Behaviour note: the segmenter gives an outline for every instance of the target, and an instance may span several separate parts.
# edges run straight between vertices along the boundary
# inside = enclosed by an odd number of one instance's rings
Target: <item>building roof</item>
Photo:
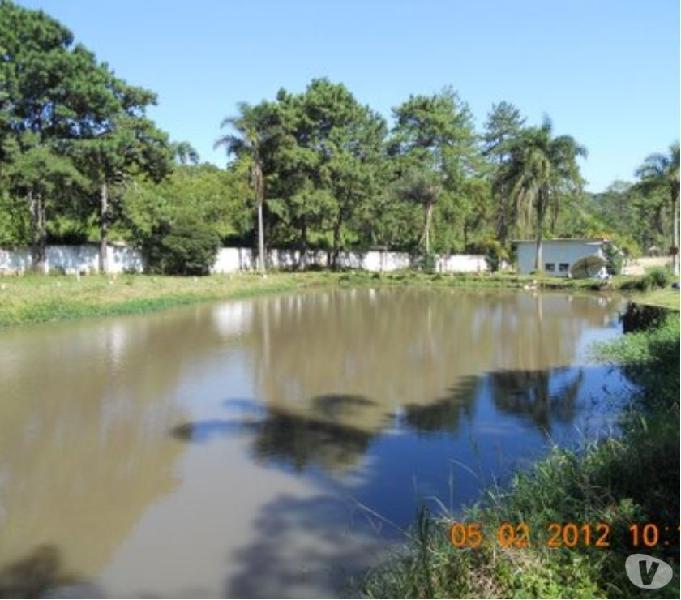
[[[553,238],[551,239],[546,239],[542,240],[543,243],[562,242],[589,243],[595,244],[600,243],[605,243],[607,240],[604,238]],[[533,240],[511,240],[511,244],[536,244],[536,240],[532,239]]]

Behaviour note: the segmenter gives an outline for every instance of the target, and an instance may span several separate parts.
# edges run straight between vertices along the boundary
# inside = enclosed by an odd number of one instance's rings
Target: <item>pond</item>
[[[617,372],[589,361],[589,345],[621,334],[616,298],[554,293],[381,288],[377,289],[336,289],[200,305],[148,315],[19,328],[0,332],[0,587],[15,593],[108,596],[341,596],[350,577],[386,555],[423,503],[455,512],[493,482],[505,482],[514,469],[524,468],[554,444],[570,446],[611,431],[619,391],[625,383]]]

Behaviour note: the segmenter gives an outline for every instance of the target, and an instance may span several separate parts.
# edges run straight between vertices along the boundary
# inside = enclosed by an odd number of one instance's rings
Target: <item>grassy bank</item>
[[[507,489],[490,491],[477,505],[469,508],[457,520],[469,525],[480,522],[486,538],[478,548],[452,546],[448,535],[452,517],[421,514],[404,551],[386,565],[369,573],[362,588],[368,597],[678,597],[679,440],[679,317],[672,314],[660,327],[647,332],[631,334],[596,349],[599,358],[619,364],[637,388],[622,418],[622,436],[595,443],[578,451],[555,450],[528,472],[518,474]],[[674,565],[675,579],[662,590],[641,590],[630,583],[625,574],[624,560],[635,551],[660,556]],[[582,536],[576,547],[548,547],[550,523],[593,524],[591,545],[584,545]],[[653,548],[631,547],[629,525],[655,522],[661,529],[670,527]],[[515,542],[503,548],[495,534],[503,522],[514,523]],[[607,523],[611,528],[608,548],[596,548],[597,523]],[[522,529],[516,529],[519,523],[528,524],[531,546],[523,548]]]
[[[0,278],[0,327],[4,326],[87,317],[132,314],[173,307],[197,302],[296,290],[317,286],[405,285],[450,287],[538,289],[609,292],[632,286],[636,279],[616,276],[604,291],[591,280],[578,280],[541,276],[524,276],[508,274],[473,274],[451,275],[429,274],[410,271],[385,274],[358,272],[341,272],[270,273],[265,279],[253,274],[245,273],[228,276],[188,277],[148,276],[142,275],[90,276],[77,279],[72,276],[33,276]],[[645,300],[646,295],[653,303],[672,305],[678,310],[678,295],[676,291],[660,290],[643,294],[635,292],[630,294],[632,298]]]
[[[88,317],[133,314],[157,310],[210,300],[241,297],[296,290],[329,283],[329,275],[321,273],[305,273],[301,274],[275,274],[262,278],[254,274],[241,274],[237,276],[185,277],[122,275],[115,277],[90,276],[80,278],[61,276],[47,277],[31,276],[0,279],[0,326],[5,326]]]
[[[657,289],[638,294],[634,294],[630,297],[637,303],[663,307],[674,310],[679,312],[679,304],[680,300],[679,291],[669,288],[664,289]]]

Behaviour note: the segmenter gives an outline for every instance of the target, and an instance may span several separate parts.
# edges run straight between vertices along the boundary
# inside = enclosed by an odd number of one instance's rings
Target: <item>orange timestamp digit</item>
[[[548,528],[549,534],[547,545],[552,548],[558,548],[562,547],[573,548],[579,544],[585,546],[591,546],[599,548],[610,548],[609,537],[611,529],[609,525],[605,523],[597,523],[594,528],[588,523],[579,524],[571,523],[550,523]]]
[[[530,546],[530,531],[528,525],[524,522],[513,524],[509,522],[504,522],[497,528],[497,540],[500,546],[504,548],[524,548]]]
[[[480,524],[475,522],[469,523],[454,522],[451,526],[450,531],[450,538],[452,545],[458,548],[468,547],[471,548],[477,548],[482,544],[484,537],[481,526]]]

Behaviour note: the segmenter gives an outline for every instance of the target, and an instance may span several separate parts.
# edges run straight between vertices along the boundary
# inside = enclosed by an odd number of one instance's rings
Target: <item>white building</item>
[[[561,238],[557,239],[544,240],[542,244],[542,264],[539,268],[549,275],[568,277],[572,266],[577,260],[587,256],[595,256],[605,259],[604,246],[606,241],[602,239],[580,239]],[[516,253],[518,274],[528,274],[535,269],[536,240],[519,240],[512,242]]]

